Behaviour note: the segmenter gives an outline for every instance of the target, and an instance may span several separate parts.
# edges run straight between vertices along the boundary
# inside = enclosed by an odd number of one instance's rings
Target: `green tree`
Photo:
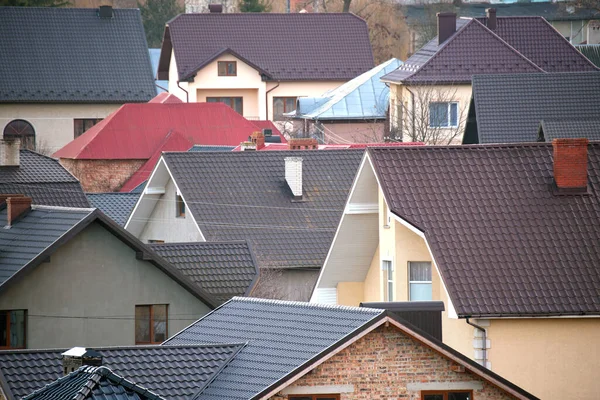
[[[61,7],[66,6],[70,4],[70,0],[0,0],[0,6],[8,6],[31,7]]]
[[[147,0],[144,5],[138,1],[138,6],[140,10],[149,48],[156,48],[161,47],[165,26],[166,22],[178,15],[184,12],[184,8],[179,6],[177,0]]]
[[[270,6],[265,1],[259,0],[239,0],[239,12],[270,12]]]

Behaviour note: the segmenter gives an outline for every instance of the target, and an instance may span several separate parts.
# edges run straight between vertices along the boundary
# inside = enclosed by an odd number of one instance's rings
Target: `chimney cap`
[[[223,11],[223,5],[221,4],[209,4],[208,7],[210,13],[222,13]]]
[[[112,18],[113,16],[113,7],[110,5],[100,5],[98,11],[98,16],[101,18]]]
[[[66,351],[61,354],[64,357],[77,357],[94,358],[98,358],[102,357],[102,355],[96,351],[92,349],[88,349],[84,347],[74,347]]]
[[[491,13],[495,14],[497,12],[496,8],[486,8],[485,10],[487,14],[491,14]]]

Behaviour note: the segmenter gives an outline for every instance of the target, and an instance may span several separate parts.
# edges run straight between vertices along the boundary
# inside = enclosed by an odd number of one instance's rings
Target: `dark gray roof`
[[[355,331],[384,312],[380,310],[339,306],[329,306],[306,303],[246,298],[234,298],[167,341],[166,344],[189,344],[211,342],[249,342],[234,359],[202,393],[199,399],[204,400],[222,399],[237,400],[247,400],[264,390],[337,342],[350,335]]]
[[[208,145],[195,145],[187,151],[192,152],[204,152],[223,151],[225,152],[234,150],[236,146],[228,146]]]
[[[289,14],[257,13],[222,14],[199,13],[180,15],[168,22],[162,46],[158,77],[167,79],[172,47],[174,51],[180,81],[191,78],[196,72],[220,55],[229,53],[257,69],[268,80],[349,80],[374,67],[374,61],[366,21],[350,13],[293,13]]]
[[[141,193],[141,191],[137,193],[130,192],[100,193],[85,193],[92,206],[97,208],[112,219],[121,226],[124,226]]]
[[[341,217],[354,178],[362,157],[364,150],[341,150],[333,152],[303,150],[299,151],[258,152],[164,153],[164,158],[194,218],[207,241],[247,240],[251,245],[260,267],[291,268],[320,268],[323,264]],[[291,156],[303,158],[303,201],[295,203],[284,176],[285,158]]]
[[[92,214],[93,209],[74,209],[40,206],[33,206],[32,210],[12,225],[10,229],[0,229],[0,286],[25,266],[37,257],[48,247],[54,243],[67,232]],[[0,227],[5,227],[7,223],[7,212],[5,204],[0,210]]]
[[[87,399],[94,400],[164,400],[162,397],[158,396],[144,388],[114,373],[106,367],[98,367],[84,366],[23,398],[23,400],[83,400]]]
[[[600,44],[589,44],[587,45],[581,45],[575,46],[581,53],[598,67],[600,67]]]
[[[186,346],[140,346],[95,348],[103,357],[103,364],[114,372],[168,399],[188,399],[199,391],[223,368],[231,361],[243,346],[243,344],[202,344]],[[4,390],[8,389],[8,400],[20,398],[51,383],[63,375],[62,360],[61,354],[68,349],[56,350],[26,350],[0,351],[0,383],[6,382]]]
[[[532,316],[600,314],[600,298],[597,291],[600,285],[600,213],[600,143],[594,142],[588,146],[589,195],[559,196],[553,194],[553,148],[551,143],[403,148],[373,148],[368,151],[391,211],[423,231],[458,316]]]
[[[600,141],[600,119],[567,119],[559,120],[551,119],[541,120],[538,136],[538,141],[543,141],[550,142],[554,139],[563,138],[587,138],[590,140]]]
[[[149,55],[139,9],[115,9],[113,18],[99,18],[97,9],[58,8],[44,7],[0,7],[0,52],[3,56],[0,65],[0,103],[47,103],[51,102],[68,103],[106,103],[147,102],[156,95]]]
[[[600,71],[588,73],[581,72],[575,73],[482,75],[473,77],[473,100],[471,104],[475,112],[475,119],[470,119],[467,123],[466,132],[463,142],[468,144],[473,143],[500,143],[533,142],[538,141],[538,129],[542,120],[580,120],[599,119],[598,105],[600,101]],[[590,132],[589,138],[593,138],[594,133]],[[569,135],[567,128],[564,133]]]
[[[0,193],[23,194],[32,198],[34,204],[53,206],[72,207],[89,207],[89,203],[78,180],[54,159],[29,150],[20,150],[20,166],[0,166]]]
[[[258,276],[258,268],[248,242],[202,242],[155,244],[148,245],[151,249],[164,258],[176,268],[205,290],[210,293],[220,302],[224,302],[235,296],[240,296],[249,294]]]

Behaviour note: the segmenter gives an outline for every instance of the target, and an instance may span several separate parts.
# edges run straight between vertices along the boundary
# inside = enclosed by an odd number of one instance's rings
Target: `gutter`
[[[268,120],[268,111],[269,107],[268,94],[280,86],[280,81],[277,81],[277,85],[270,89],[266,91],[265,96],[266,113],[265,120]]]
[[[466,318],[466,323],[471,326],[475,327],[477,329],[482,332],[483,335],[482,340],[482,347],[481,349],[483,353],[483,367],[487,369],[487,350],[486,352],[487,344],[487,333],[486,329],[480,326],[469,321],[469,318]]]
[[[187,90],[183,89],[180,85],[180,81],[178,79],[177,84],[177,86],[183,91],[186,93],[186,103],[189,103],[189,94]]]

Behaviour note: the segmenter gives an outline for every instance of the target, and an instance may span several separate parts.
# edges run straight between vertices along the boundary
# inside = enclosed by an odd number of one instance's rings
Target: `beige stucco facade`
[[[68,348],[76,346],[111,346],[135,344],[135,305],[168,304],[168,335],[171,336],[210,311],[207,306],[148,261],[138,260],[135,251],[97,223],[93,223],[61,247],[45,262],[34,269],[0,295],[0,310],[26,309],[28,314],[27,327],[27,348]]]
[[[221,55],[198,71],[191,82],[178,82],[178,77],[174,53],[172,51],[169,70],[169,92],[175,95],[184,101],[195,102],[203,102],[208,97],[243,97],[243,116],[249,119],[273,120],[273,97],[286,97],[319,96],[325,92],[341,85],[344,81],[311,81],[267,82],[262,80],[259,71],[233,55],[227,54]],[[237,76],[218,76],[218,65],[219,61],[235,61],[237,66]]]
[[[0,104],[0,134],[9,122],[16,119],[24,119],[32,125],[36,133],[36,144],[40,152],[51,154],[58,150],[74,139],[74,119],[103,119],[123,104]]]
[[[396,131],[402,135],[402,141],[421,141],[431,144],[447,144],[451,138],[450,144],[462,144],[462,137],[467,117],[472,91],[471,84],[463,85],[407,86],[390,82],[390,129]],[[432,102],[458,102],[458,126],[453,128],[429,128],[429,118],[428,105]],[[408,133],[412,131],[417,140],[412,140]]]
[[[570,20],[568,21],[550,21],[551,25],[574,45],[585,44],[596,44],[600,43],[600,20]]]

